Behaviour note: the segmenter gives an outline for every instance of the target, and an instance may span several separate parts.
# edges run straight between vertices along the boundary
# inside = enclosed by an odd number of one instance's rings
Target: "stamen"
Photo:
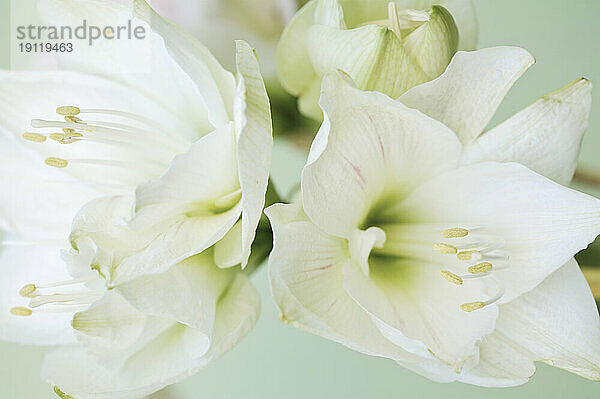
[[[91,275],[88,277],[86,277],[74,279],[63,281],[51,283],[43,285],[37,285],[36,288],[39,289],[55,288],[56,287],[72,285],[83,283],[87,283],[93,280],[93,278]]]
[[[434,244],[433,249],[438,252],[444,254],[457,254],[458,251],[457,248],[451,245],[443,243],[438,243]]]
[[[160,149],[159,153],[170,157],[175,154],[185,151],[189,145],[181,136],[159,136],[155,132],[167,132],[168,130],[157,125],[151,128],[146,130],[120,123],[95,121],[87,123],[78,123],[74,121],[60,122],[62,121],[51,121],[39,119],[32,119],[31,126],[35,128],[52,128],[71,129],[89,133],[102,134],[109,138],[116,138],[130,140],[131,144],[135,144],[139,145],[141,139],[149,143],[158,144]],[[152,150],[156,151],[156,146],[152,146]],[[166,149],[170,151],[163,151]]]
[[[467,236],[469,232],[467,229],[461,228],[450,228],[452,229],[448,229],[443,232],[443,237],[446,238],[458,238],[465,237]]]
[[[36,286],[33,284],[26,284],[19,292],[19,294],[24,297],[34,298],[33,294],[36,290]]]
[[[441,272],[440,270],[440,275],[446,280],[454,284],[458,285],[462,285],[463,283],[463,279],[457,275],[451,272],[446,270],[442,270]]]
[[[473,257],[473,255],[480,255],[480,252],[476,250],[469,250],[467,251],[458,252],[457,257],[459,260],[471,260]]]
[[[81,124],[85,124],[82,119],[72,115],[69,115],[64,117],[65,121],[72,123]]]
[[[476,265],[471,266],[467,269],[469,273],[475,274],[486,273],[492,270],[492,264],[488,262],[483,262]]]
[[[155,121],[151,119],[140,116],[132,113],[121,111],[101,109],[80,109],[81,113],[96,114],[102,114],[116,116],[121,117],[126,119],[130,119],[144,124],[149,127],[154,128],[160,127],[162,130],[167,131],[162,125]]]
[[[472,312],[476,310],[480,309],[486,306],[486,303],[481,301],[477,301],[475,302],[465,303],[461,305],[460,306],[461,310],[465,311],[466,312]]]
[[[18,316],[29,316],[33,313],[32,310],[29,309],[24,307],[13,307],[10,311],[11,314]]]
[[[53,167],[60,168],[64,168],[68,166],[68,161],[60,158],[54,157],[50,157],[45,160],[46,164]]]
[[[46,136],[36,133],[31,133],[27,132],[22,134],[22,137],[26,140],[39,143],[42,143],[46,141]]]
[[[72,133],[68,134],[60,133],[53,133],[49,135],[50,139],[51,139],[58,142],[62,144],[68,144],[73,143],[79,140],[74,137],[80,137],[84,136],[79,133]]]
[[[77,115],[80,113],[80,109],[78,107],[74,106],[61,106],[56,109],[56,113],[63,116],[72,116]]]
[[[84,292],[69,294],[38,295],[32,298],[29,305],[30,308],[36,308],[44,305],[53,304],[83,305],[85,304],[89,305],[102,296],[102,294],[90,291],[91,292]]]
[[[503,290],[500,290],[498,294],[494,297],[486,301],[477,301],[463,304],[460,306],[461,310],[465,311],[466,312],[471,312],[482,308],[486,306],[488,306],[498,301],[503,295]]]

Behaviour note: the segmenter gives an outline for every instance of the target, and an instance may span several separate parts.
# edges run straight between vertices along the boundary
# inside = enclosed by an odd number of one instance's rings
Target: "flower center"
[[[13,307],[10,311],[13,315],[20,316],[30,316],[35,313],[70,313],[85,310],[93,303],[101,298],[104,294],[104,289],[93,289],[86,285],[93,282],[98,279],[97,275],[91,274],[86,277],[45,284],[27,284],[20,289],[19,293],[22,297],[30,299],[28,306],[24,307]]]
[[[61,106],[56,109],[56,113],[65,120],[52,120],[32,119],[31,126],[39,131],[22,133],[23,139],[36,143],[45,143],[49,140],[65,145],[90,145],[78,150],[93,152],[97,157],[84,158],[63,156],[53,156],[46,158],[45,163],[49,166],[57,168],[109,168],[134,170],[147,176],[154,177],[160,175],[168,166],[174,156],[186,150],[189,144],[184,138],[169,134],[170,130],[153,120],[132,113],[106,109],[84,109],[74,106]],[[87,181],[91,184],[107,185],[105,179],[101,181]],[[90,117],[99,116],[98,120],[84,120],[83,117]],[[60,128],[61,132],[51,132],[47,130]],[[72,149],[64,150],[68,153],[74,153]],[[93,172],[86,175],[91,176]]]
[[[454,227],[430,224],[392,224],[380,226],[387,236],[384,245],[379,248],[374,247],[371,254],[421,260],[435,264],[440,267],[440,276],[450,283],[460,286],[470,279],[475,279],[487,276],[496,271],[508,268],[509,254],[502,250],[505,242],[492,234],[484,227],[477,226],[463,227]],[[462,311],[471,312],[482,308],[499,300],[504,293],[500,292],[489,299],[471,302],[461,305]]]

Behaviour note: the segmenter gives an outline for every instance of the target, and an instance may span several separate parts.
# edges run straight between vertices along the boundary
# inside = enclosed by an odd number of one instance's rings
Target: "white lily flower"
[[[79,344],[59,349],[46,358],[43,376],[73,398],[141,397],[192,374],[241,340],[253,326],[261,309],[256,291],[234,265],[246,265],[264,204],[270,164],[271,128],[269,105],[255,55],[246,42],[237,41],[237,76],[226,71],[204,47],[153,12],[143,1],[123,2],[44,1],[48,12],[76,20],[90,16],[106,25],[115,12],[149,28],[154,59],[148,73],[116,74],[110,79],[76,72],[0,72],[0,124],[4,135],[2,163],[8,174],[2,179],[0,225],[4,231],[0,261],[3,267],[0,338],[16,342],[44,345]],[[78,249],[65,254],[67,268],[60,258],[59,248],[63,248],[74,216],[84,203],[107,194],[120,194],[92,201],[82,209],[75,223],[73,237],[92,225],[96,234],[109,227],[104,205],[122,218],[136,214],[135,227],[145,231],[134,236],[136,244],[156,233],[144,254],[155,262],[136,269],[134,262],[117,277],[107,266],[106,259],[94,258],[103,242],[92,237],[72,238]],[[118,70],[131,61],[126,53],[118,56],[100,51],[75,60],[81,67],[104,62]]]
[[[322,77],[333,68],[347,72],[361,89],[379,91],[396,98],[412,87],[438,77],[445,69],[457,49],[470,50],[475,47],[477,36],[475,16],[471,1],[459,0],[430,1],[412,0],[311,0],[299,11],[285,29],[278,48],[277,61],[281,83],[288,92],[297,97],[300,112],[316,120],[322,120],[322,115],[318,103]]]
[[[458,52],[444,76],[411,90],[399,101],[377,92],[362,92],[341,72],[333,72],[324,79],[321,105],[326,118],[313,144],[302,177],[301,202],[290,205],[277,204],[266,210],[274,228],[274,247],[269,264],[273,293],[285,321],[367,354],[385,357],[439,382],[461,381],[484,386],[510,386],[525,383],[535,371],[534,361],[542,361],[595,380],[600,380],[600,321],[593,297],[573,257],[600,233],[600,201],[562,186],[541,174],[562,182],[570,178],[590,108],[590,83],[581,80],[541,99],[507,121],[479,137],[511,85],[532,62],[531,56],[522,49],[501,47],[469,53]],[[403,104],[423,106],[422,112]]]
[[[266,79],[275,78],[276,73],[275,58],[277,43],[285,26],[297,11],[297,5],[295,0],[207,0],[200,1],[194,0],[151,0],[149,2],[157,12],[175,22],[184,28],[205,44],[226,68],[235,66],[235,61],[231,56],[233,51],[232,44],[236,39],[243,38],[254,45],[260,55],[261,72]]]

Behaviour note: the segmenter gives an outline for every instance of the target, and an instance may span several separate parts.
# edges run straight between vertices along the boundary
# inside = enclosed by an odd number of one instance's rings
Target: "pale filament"
[[[383,248],[373,248],[372,253],[390,256],[405,257],[431,262],[442,266],[440,277],[452,284],[462,286],[467,280],[478,279],[509,267],[507,263],[509,255],[503,251],[504,241],[493,236],[480,226],[449,226],[437,224],[395,224],[382,226],[387,238]],[[501,297],[501,292],[497,296],[486,301],[477,301],[461,305],[462,311],[471,312],[494,303]],[[460,273],[445,268],[462,270]]]
[[[13,315],[20,316],[30,316],[37,313],[60,313],[77,311],[85,309],[104,295],[103,290],[97,289],[90,289],[85,284],[90,283],[99,277],[96,274],[92,273],[86,277],[44,284],[27,284],[19,290],[20,296],[30,299],[28,306],[13,307],[10,311]],[[58,292],[52,289],[71,286],[82,286],[78,291]]]

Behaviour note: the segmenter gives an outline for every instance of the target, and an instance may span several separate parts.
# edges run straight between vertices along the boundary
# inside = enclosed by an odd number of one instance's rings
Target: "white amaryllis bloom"
[[[260,55],[261,72],[266,79],[275,78],[276,70],[275,61],[276,47],[282,31],[287,23],[293,16],[297,9],[296,0],[171,0],[150,0],[149,3],[162,15],[172,20],[190,32],[209,48],[225,67],[234,66],[235,62],[231,55],[233,50],[232,43],[236,40],[242,38],[253,44]]]
[[[154,59],[146,74],[116,74],[108,78],[73,72],[37,73],[0,72],[0,124],[3,132],[2,165],[7,173],[2,180],[0,220],[3,231],[0,259],[3,269],[0,300],[0,338],[26,344],[67,345],[46,356],[42,376],[72,398],[137,398],[189,376],[240,341],[254,325],[261,309],[257,293],[236,265],[246,265],[264,203],[269,171],[272,139],[269,104],[255,55],[246,42],[237,42],[237,75],[230,74],[203,46],[157,15],[143,1],[47,1],[60,7],[57,16],[79,18],[88,16],[105,25],[117,14],[148,27]],[[88,53],[79,64],[110,62],[117,72],[130,61],[128,54]],[[117,241],[114,248],[106,251],[100,234],[111,234],[112,223],[118,223],[133,241]],[[107,194],[121,194],[91,201],[76,216],[71,242],[75,247],[60,258],[60,248],[65,246],[73,217],[84,203]],[[139,257],[118,263],[122,269],[113,268],[117,257],[133,247]],[[135,223],[126,224],[135,215]]]
[[[476,46],[477,32],[474,11],[470,0],[446,0],[442,1],[418,0],[311,0],[295,16],[285,29],[278,47],[277,62],[281,83],[286,90],[298,98],[299,110],[307,116],[319,120],[323,118],[318,103],[322,77],[333,68],[347,72],[361,89],[379,91],[396,98],[412,87],[435,78],[444,71],[456,50],[471,50]]]
[[[534,60],[527,52],[518,48],[500,47],[456,55],[445,74],[432,82],[414,88],[398,101],[380,93],[359,91],[341,71],[325,77],[321,102],[325,116],[303,172],[301,202],[289,205],[278,204],[266,209],[274,228],[274,248],[269,262],[273,293],[285,321],[368,354],[389,358],[438,382],[460,381],[485,386],[511,386],[526,382],[535,371],[534,361],[542,361],[595,380],[600,380],[600,321],[593,297],[573,257],[600,233],[600,201],[550,180],[567,181],[571,176],[590,108],[591,85],[583,79],[546,96],[490,131],[481,134],[508,89]]]

